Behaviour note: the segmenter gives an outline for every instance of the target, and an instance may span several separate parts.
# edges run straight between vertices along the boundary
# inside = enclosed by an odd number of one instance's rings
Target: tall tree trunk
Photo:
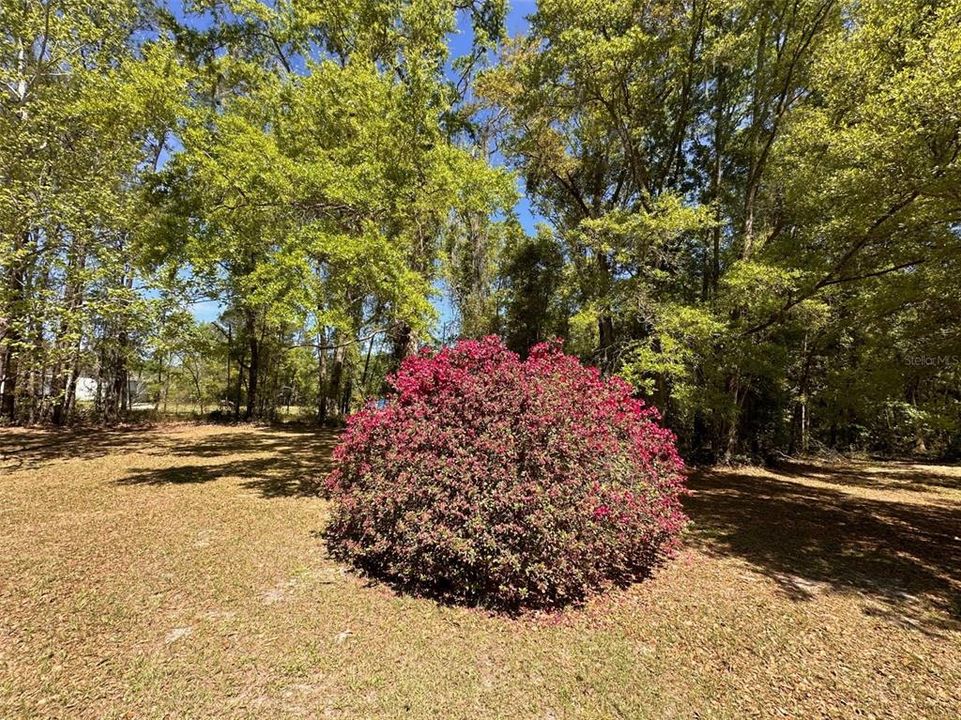
[[[228,323],[227,326],[227,342],[226,365],[225,398],[225,400],[229,402],[231,378],[231,365],[232,343],[232,325]]]
[[[108,422],[115,423],[121,420],[126,414],[128,399],[128,370],[127,363],[130,340],[126,324],[122,324],[116,330],[116,339],[108,354],[109,362],[109,383],[107,389],[107,400],[105,406],[105,417]],[[128,291],[132,290],[133,280],[133,272],[126,272],[119,284]],[[168,365],[165,387],[165,407],[170,381],[170,374],[172,361]],[[120,323],[126,323],[121,317]]]
[[[18,331],[11,324],[7,329],[4,341],[2,391],[2,398],[0,398],[0,417],[6,418],[12,421],[16,420],[16,402],[18,371],[17,345],[20,339]]]
[[[336,333],[333,337],[335,347],[333,353],[333,360],[331,368],[330,381],[328,386],[327,401],[329,411],[333,412],[335,416],[339,416],[341,412],[341,398],[344,362],[346,351],[346,346],[340,341],[340,334]]]
[[[723,463],[728,464],[732,461],[737,449],[739,436],[740,413],[741,405],[743,401],[738,374],[735,372],[729,379],[727,388],[728,392],[732,397],[734,405],[734,411],[727,425],[724,443],[724,448]]]
[[[29,245],[30,239],[29,229],[14,232],[11,260],[6,279],[7,289],[10,294],[7,304],[6,330],[3,340],[3,375],[0,381],[2,388],[0,395],[0,417],[14,422],[17,418],[17,387],[20,371],[19,355],[22,338],[25,271],[19,256],[21,251]],[[27,99],[28,85],[27,47],[21,36],[16,34],[16,73],[15,98],[18,106],[17,115],[20,122],[25,124],[28,119]],[[23,3],[23,21],[27,23],[29,11],[28,4]]]
[[[248,343],[250,355],[250,361],[248,366],[247,397],[245,420],[251,420],[254,415],[258,398],[258,383],[260,367],[260,340],[257,333],[255,312],[249,310],[245,312],[246,330],[248,337]]]
[[[612,362],[611,354],[614,343],[614,321],[609,309],[605,307],[601,312],[598,318],[598,365],[605,371],[610,370]],[[611,285],[611,271],[609,259],[602,253],[597,253],[597,265],[600,272],[599,295],[604,305],[609,301],[609,297]]]
[[[350,405],[353,389],[353,373],[350,372],[344,385],[344,389],[342,394],[341,407],[340,411],[342,416],[346,417],[350,411]]]
[[[370,362],[375,339],[375,337],[371,335],[365,359],[361,382],[361,392],[366,394],[367,380],[368,378]]]
[[[105,387],[106,368],[107,362],[106,353],[105,340],[101,339],[100,347],[98,353],[97,384],[95,398],[95,415],[99,418],[103,417],[105,405],[104,391]]]
[[[714,203],[715,224],[711,231],[712,241],[711,286],[712,296],[716,297],[720,273],[721,222],[723,217],[720,205],[720,190],[723,180],[724,134],[723,130],[724,110],[727,101],[726,96],[726,72],[723,65],[718,71],[716,80],[713,135],[714,153],[714,164],[711,177],[710,186],[711,203]]]
[[[65,391],[63,411],[62,424],[66,424],[75,412],[77,387],[79,374],[80,362],[81,340],[78,338],[72,352],[71,362],[69,376]]]
[[[390,372],[396,372],[405,358],[413,352],[415,347],[415,339],[413,330],[409,324],[401,322],[397,324],[389,334],[391,345],[391,353]]]
[[[17,414],[16,402],[17,394],[17,384],[19,377],[19,356],[22,333],[24,294],[24,272],[15,258],[7,274],[8,291],[10,295],[7,304],[6,326],[3,341],[3,359],[2,396],[0,396],[0,417],[15,422]],[[17,235],[13,253],[14,259],[28,243],[27,233]]]
[[[234,404],[234,419],[239,421],[242,396],[242,388],[243,370],[245,366],[246,354],[245,350],[241,349],[240,355],[238,361],[237,381]]]
[[[809,391],[811,371],[814,357],[814,345],[810,343],[806,333],[803,342],[802,351],[804,362],[798,388],[798,396],[795,401],[792,416],[792,424],[788,450],[789,454],[793,455],[798,451],[807,452],[808,448],[807,425],[809,421],[808,417],[807,396]]]
[[[45,379],[47,368],[47,355],[43,340],[43,324],[34,312],[30,319],[30,337],[31,349],[29,367],[27,378],[28,383],[26,396],[27,402],[27,419],[29,424],[36,424],[40,419],[44,394]]]
[[[318,373],[317,377],[318,381],[317,390],[317,402],[318,424],[322,425],[326,422],[327,416],[327,388],[326,384],[327,376],[327,349],[325,344],[326,334],[323,330],[319,336],[318,349],[318,362],[317,369]]]
[[[62,360],[58,360],[54,365],[52,369],[50,383],[51,413],[50,417],[53,424],[60,426],[64,424],[64,410],[66,402],[66,389],[68,369]],[[59,347],[59,343],[55,341],[55,347]]]
[[[77,324],[76,315],[79,310],[84,290],[80,275],[84,269],[86,260],[86,253],[81,243],[75,241],[71,248],[67,271],[67,281],[63,300],[64,314],[54,346],[55,352],[61,353],[65,351],[64,345],[74,331]],[[51,382],[51,396],[53,400],[52,421],[57,425],[64,425],[67,420],[69,402],[68,385],[76,386],[76,368],[79,361],[80,339],[76,343],[72,343],[67,363],[59,360]]]
[[[112,422],[118,421],[124,416],[126,408],[127,367],[126,363],[128,339],[125,329],[118,334],[118,346],[114,354],[112,369],[112,386],[111,393],[112,407],[110,411]]]

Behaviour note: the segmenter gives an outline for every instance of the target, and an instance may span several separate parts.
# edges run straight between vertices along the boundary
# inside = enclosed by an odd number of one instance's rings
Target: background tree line
[[[535,238],[523,238],[499,257],[497,279],[484,290],[502,296],[504,311],[477,323],[506,333],[516,348],[556,333],[607,370],[621,372],[661,407],[690,455],[711,459],[811,449],[814,444],[905,452],[959,453],[961,194],[961,3],[918,0],[691,0],[675,1],[541,0],[527,36],[505,44],[501,63],[484,74],[477,87],[500,111],[500,148],[524,178],[526,190],[549,223]]]
[[[134,384],[155,405],[174,399],[238,418],[269,418],[290,404],[321,421],[335,420],[381,389],[384,375],[418,344],[437,341],[432,299],[446,286],[463,336],[499,333],[522,354],[536,341],[560,335],[570,351],[624,377],[662,409],[691,458],[726,459],[829,447],[951,455],[961,451],[961,166],[961,3],[908,0],[540,0],[524,37],[507,37],[503,2],[418,0],[270,3],[211,0],[180,5],[111,0],[86,3],[3,0],[0,250],[0,415],[17,422],[68,422],[84,410],[112,422],[129,412]],[[544,222],[526,234],[515,212],[520,187]],[[215,323],[197,323],[190,307],[215,300],[224,311]],[[449,49],[458,24],[471,27],[471,48],[456,58]],[[90,408],[77,408],[76,383],[85,376],[97,382]]]
[[[466,217],[474,227],[503,225],[515,202],[516,186],[508,171],[492,167],[469,139],[470,120],[458,109],[466,86],[455,79],[446,43],[458,17],[474,26],[474,48],[463,67],[491,49],[502,31],[504,5],[487,2],[457,6],[436,0],[263,3],[230,0],[181,4],[115,0],[80,4],[55,0],[4,1],[2,25],[3,122],[0,268],[4,278],[0,300],[0,416],[16,422],[68,422],[83,410],[109,423],[126,416],[137,399],[163,408],[174,397],[239,418],[269,418],[284,404],[306,406],[320,422],[342,415],[360,397],[380,392],[385,372],[427,334],[435,315],[431,302],[444,239],[460,231]],[[224,311],[215,323],[195,323],[190,309],[203,301],[216,301]],[[77,384],[95,379],[95,396],[89,408],[77,407]]]

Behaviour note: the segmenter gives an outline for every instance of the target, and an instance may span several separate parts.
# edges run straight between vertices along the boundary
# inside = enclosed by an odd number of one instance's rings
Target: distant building
[[[92,402],[96,400],[97,395],[98,383],[97,379],[87,376],[82,375],[77,378],[75,394],[76,400],[82,402]],[[131,404],[143,402],[147,392],[147,382],[134,378],[128,379],[128,394]]]
[[[77,378],[75,396],[76,401],[87,401],[91,402],[96,399],[97,389],[97,380],[86,376],[81,376]]]

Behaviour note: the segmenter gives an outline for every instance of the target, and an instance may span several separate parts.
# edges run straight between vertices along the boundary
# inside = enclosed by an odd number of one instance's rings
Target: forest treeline
[[[521,354],[541,340],[561,336],[568,351],[628,380],[663,412],[689,458],[718,461],[829,448],[958,456],[961,444],[961,1],[952,0],[542,0],[532,9],[525,35],[506,33],[507,4],[499,0],[344,0],[153,2],[142,0],[0,0],[0,278],[0,417],[18,423],[118,422],[139,408],[179,403],[226,418],[269,419],[291,406],[313,421],[334,422],[383,389],[385,375],[417,347],[496,332]],[[437,298],[447,294],[457,325],[438,330]],[[524,196],[542,222],[527,232],[517,204]],[[196,308],[213,306],[220,316],[200,322]]]

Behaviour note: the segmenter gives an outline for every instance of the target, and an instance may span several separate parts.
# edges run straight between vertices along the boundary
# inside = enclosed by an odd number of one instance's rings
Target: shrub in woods
[[[558,343],[538,345],[523,361],[494,336],[407,358],[392,381],[395,393],[381,409],[372,405],[351,417],[335,455],[335,468],[325,484],[335,504],[326,539],[333,554],[376,576],[420,593],[503,609],[554,607],[582,599],[590,592],[642,578],[670,550],[686,521],[680,503],[683,467],[670,432],[659,425],[658,411],[631,397],[631,387],[619,378],[603,379],[599,372],[562,353]]]

